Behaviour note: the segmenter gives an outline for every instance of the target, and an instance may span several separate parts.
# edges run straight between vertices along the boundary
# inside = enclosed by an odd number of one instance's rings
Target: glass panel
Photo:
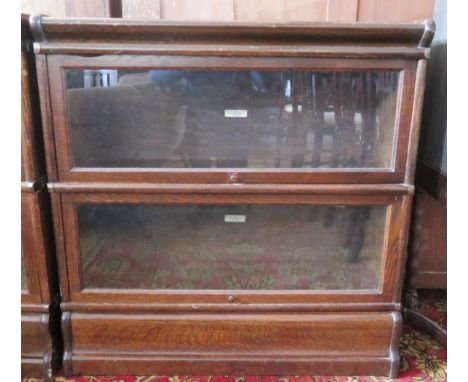
[[[316,72],[308,71],[274,71],[130,70],[66,70],[66,76],[73,159],[75,167],[214,168],[392,168],[392,159],[399,71]]]
[[[387,206],[368,206],[251,205],[216,206],[212,205],[189,206],[159,205],[85,205],[78,206],[79,240],[85,288],[162,289],[257,289],[267,290],[290,289],[378,289],[379,285]]]
[[[28,290],[27,282],[27,278],[24,260],[23,244],[21,247],[21,290],[25,291]]]

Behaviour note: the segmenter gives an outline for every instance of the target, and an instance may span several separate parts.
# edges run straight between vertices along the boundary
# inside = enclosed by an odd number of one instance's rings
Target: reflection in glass
[[[197,205],[85,205],[78,205],[79,240],[84,288],[159,289],[191,289],[288,290],[375,289],[379,287],[387,206],[235,205],[231,206]]]
[[[395,127],[396,105],[399,71],[316,72],[308,71],[278,71],[126,70],[66,70],[67,92],[73,158],[75,167],[219,168],[391,168]]]

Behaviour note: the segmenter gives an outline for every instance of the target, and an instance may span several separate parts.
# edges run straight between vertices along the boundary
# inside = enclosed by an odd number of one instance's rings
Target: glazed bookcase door
[[[68,222],[65,228],[66,259],[72,301],[90,302],[105,301],[112,295],[112,302],[130,301],[133,296],[139,296],[137,301],[168,303],[229,303],[229,297],[237,302],[289,304],[293,301],[303,303],[317,303],[333,295],[336,302],[393,302],[395,274],[387,271],[401,263],[401,227],[403,196],[363,196],[343,195],[338,198],[314,195],[238,195],[234,197],[225,195],[117,194],[96,195],[84,193],[62,194],[63,219]]]
[[[260,205],[174,205],[85,204],[77,206],[79,242],[83,285],[85,289],[190,290],[196,289],[209,290],[334,290],[378,290],[380,286],[380,275],[387,210],[387,206],[358,206]]]
[[[132,181],[206,183],[302,183],[398,182],[403,180],[411,113],[415,63],[403,60],[385,60],[272,58],[258,58],[254,61],[242,58],[105,56],[90,58],[67,56],[53,56],[48,58],[59,181]]]

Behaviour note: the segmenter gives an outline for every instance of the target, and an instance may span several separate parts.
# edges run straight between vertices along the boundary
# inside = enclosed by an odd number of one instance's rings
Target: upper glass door
[[[94,180],[126,180],[136,176],[154,181],[223,183],[227,181],[253,183],[391,181],[402,177],[410,118],[402,114],[401,105],[411,86],[405,72],[404,62],[389,61],[380,68],[378,59],[373,62],[360,61],[348,66],[347,60],[342,60],[341,67],[329,69],[330,65],[318,60],[300,61],[297,69],[294,60],[288,60],[289,68],[274,68],[261,61],[253,68],[238,67],[226,68],[217,61],[213,68],[193,65],[175,58],[159,63],[157,57],[151,67],[122,65],[122,58],[118,56],[119,65],[112,65],[112,58],[104,59],[90,59],[81,66],[60,64],[52,67],[52,96],[59,102],[53,103],[55,127],[58,131],[56,145],[58,153],[59,175],[72,180],[84,180],[91,171]],[[54,67],[61,76],[61,88],[53,81]],[[218,175],[236,171],[235,179]],[[196,174],[206,174],[198,180]],[[211,61],[206,57],[207,67]]]
[[[400,73],[393,71],[348,71],[344,72],[231,70],[126,70],[111,69],[89,70],[66,70],[67,95],[73,162],[75,167],[133,168],[299,168],[303,169],[326,168],[391,168],[395,129],[396,107]]]

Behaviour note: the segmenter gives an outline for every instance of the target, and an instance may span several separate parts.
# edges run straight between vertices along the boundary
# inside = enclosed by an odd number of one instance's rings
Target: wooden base
[[[53,350],[49,332],[49,313],[27,313],[23,312],[21,324],[21,371],[22,377],[31,377],[50,378],[52,375],[52,366]]]
[[[398,346],[401,327],[401,317],[400,312],[358,313],[238,314],[115,314],[68,312],[63,315],[62,324],[65,334],[64,370],[66,375],[89,374],[176,374],[209,375],[215,371],[219,374],[255,374],[282,375],[309,374],[324,375],[363,375],[396,376],[399,368]]]

